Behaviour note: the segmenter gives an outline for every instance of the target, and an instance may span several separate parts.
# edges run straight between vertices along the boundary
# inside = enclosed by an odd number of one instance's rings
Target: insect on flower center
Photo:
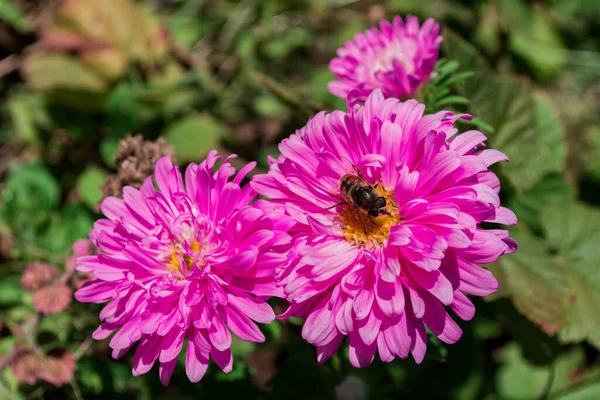
[[[176,246],[171,255],[168,262],[170,270],[175,271],[180,271],[185,272],[181,268],[180,255],[183,259],[186,267],[186,271],[189,272],[193,265],[195,260],[196,261],[199,259],[193,255],[199,255],[202,247],[199,242],[193,241],[189,246],[191,251],[194,253],[190,254],[186,254],[186,252],[182,250],[181,246]]]
[[[357,210],[354,206],[350,205],[345,206],[340,216],[344,237],[351,243],[362,246],[368,243],[381,244],[389,237],[391,227],[400,223],[400,216],[392,193],[385,190],[381,184],[374,189],[378,195],[386,198],[386,211],[391,215],[381,214],[376,217],[370,217],[367,213]]]

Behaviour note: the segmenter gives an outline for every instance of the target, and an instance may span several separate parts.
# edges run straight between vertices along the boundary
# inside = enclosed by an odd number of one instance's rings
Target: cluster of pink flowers
[[[231,333],[245,341],[260,342],[266,340],[256,323],[269,324],[277,317],[266,301],[271,297],[287,299],[290,308],[277,318],[305,317],[302,337],[315,346],[319,363],[331,358],[347,335],[350,361],[357,368],[370,364],[377,353],[384,363],[411,355],[419,364],[424,358],[428,337],[425,327],[445,343],[455,343],[463,333],[447,310],[466,321],[474,316],[475,308],[467,295],[486,296],[497,290],[497,280],[482,266],[518,248],[505,230],[480,228],[482,222],[510,225],[517,222],[514,213],[499,204],[499,179],[487,167],[508,158],[497,150],[483,149],[486,138],[480,131],[458,132],[454,122],[471,117],[444,111],[424,116],[425,106],[414,100],[401,101],[397,98],[413,95],[429,78],[435,64],[440,39],[436,22],[428,20],[421,29],[415,17],[409,17],[404,25],[400,18],[356,37],[330,65],[342,81],[331,85],[332,92],[347,97],[348,111],[321,112],[310,119],[307,125],[280,143],[280,157],[271,160],[268,174],[257,175],[242,185],[254,162],[236,172],[229,162],[212,151],[202,163],[189,165],[183,175],[168,157],[162,158],[140,189],[124,187],[122,199],[107,197],[100,206],[106,218],[97,221],[89,237],[99,253],[77,258],[78,270],[94,277],[74,295],[81,302],[108,303],[99,315],[102,323],[92,336],[96,339],[109,338],[115,359],[122,356],[137,344],[133,361],[133,375],[146,374],[158,360],[161,383],[167,385],[186,341],[186,373],[192,382],[200,381],[211,360],[226,373],[232,370]],[[357,203],[357,189],[370,208]],[[258,194],[270,200],[255,200]]]

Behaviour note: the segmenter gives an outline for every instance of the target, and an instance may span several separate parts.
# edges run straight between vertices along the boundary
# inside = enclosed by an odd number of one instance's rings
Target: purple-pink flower
[[[276,160],[272,159],[268,175],[256,175],[251,184],[258,193],[271,198],[272,215],[295,222],[289,232],[294,240],[288,264],[279,270],[278,279],[291,305],[282,317],[292,316],[305,317],[302,337],[317,347],[317,360],[322,363],[334,354],[345,336],[349,336],[349,358],[354,366],[363,367],[371,363],[377,351],[384,362],[412,354],[418,364],[424,359],[428,339],[425,326],[444,343],[455,343],[463,333],[446,308],[465,321],[474,317],[475,308],[467,295],[486,296],[497,290],[497,282],[492,273],[478,265],[492,262],[504,254],[514,252],[518,246],[505,229],[481,229],[480,223],[516,224],[514,212],[500,205],[498,178],[487,167],[507,157],[498,151],[482,148],[487,137],[475,130],[458,134],[454,124],[457,118],[471,118],[445,111],[423,116],[425,106],[414,100],[385,99],[381,91],[375,90],[362,106],[355,102],[356,91],[349,95],[347,112],[320,113],[309,120],[308,124],[280,144],[281,156]],[[339,182],[345,174],[364,178],[377,195],[385,199],[384,212],[373,218],[343,200]]]
[[[330,63],[330,69],[339,80],[328,83],[328,88],[334,95],[345,98],[351,90],[359,90],[361,100],[365,99],[371,91],[377,88],[381,89],[385,97],[395,97],[400,98],[413,97],[421,87],[429,81],[438,57],[438,50],[442,37],[438,35],[439,25],[432,19],[428,19],[420,28],[418,17],[407,16],[405,23],[400,16],[395,16],[391,24],[385,20],[380,21],[380,30],[375,27],[356,35],[354,41],[348,41],[345,46],[337,51],[338,58],[333,59]]]
[[[75,295],[80,302],[108,303],[99,315],[103,322],[93,335],[95,339],[104,339],[115,333],[109,343],[115,358],[121,357],[138,342],[133,361],[133,375],[147,373],[158,359],[161,382],[166,385],[169,381],[186,338],[186,373],[193,383],[203,378],[210,358],[225,372],[232,371],[231,333],[246,341],[261,342],[265,339],[255,322],[271,323],[275,316],[265,299],[283,294],[274,281],[275,268],[286,259],[287,253],[278,250],[288,246],[291,237],[284,232],[288,227],[267,217],[262,200],[250,205],[257,195],[249,185],[240,188],[241,179],[254,167],[254,163],[246,165],[237,174],[227,159],[217,169],[214,164],[221,159],[213,150],[202,163],[189,165],[183,177],[167,156],[160,159],[155,166],[154,179],[148,177],[140,189],[123,187],[123,200],[113,197],[106,198],[100,207],[107,218],[97,221],[90,235],[91,242],[98,248],[98,254],[77,258],[78,271],[92,273],[96,279],[85,284]]]

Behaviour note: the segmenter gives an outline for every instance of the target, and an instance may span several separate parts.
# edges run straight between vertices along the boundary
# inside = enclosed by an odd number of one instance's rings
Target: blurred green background
[[[200,398],[205,397],[289,399],[434,398],[469,399],[600,399],[600,0],[427,0],[354,1],[350,0],[65,0],[0,0],[0,367],[0,399],[59,398]],[[441,54],[459,72],[470,71],[475,74],[464,82],[451,85],[449,95],[467,98],[469,102],[448,100],[443,108],[472,113],[489,138],[488,144],[506,153],[512,161],[495,169],[502,181],[502,200],[517,213],[521,223],[510,230],[521,249],[490,267],[500,282],[500,290],[490,298],[476,299],[478,312],[473,321],[460,324],[465,333],[460,343],[446,347],[432,338],[424,364],[418,366],[410,359],[384,364],[377,361],[364,370],[352,369],[343,350],[325,365],[317,365],[313,348],[301,340],[298,322],[277,322],[264,329],[268,339],[265,345],[234,342],[235,368],[226,376],[213,365],[200,384],[188,383],[182,359],[168,388],[161,387],[156,368],[143,377],[131,377],[131,354],[118,361],[111,359],[107,341],[93,342],[88,338],[97,325],[100,307],[74,303],[64,312],[37,317],[31,303],[32,293],[22,289],[19,277],[30,262],[40,260],[64,269],[74,240],[88,236],[102,196],[100,186],[116,169],[114,158],[120,140],[128,133],[141,134],[149,141],[162,136],[174,149],[180,164],[201,160],[210,149],[239,154],[239,164],[256,159],[259,173],[267,170],[266,155],[277,155],[277,142],[300,128],[317,109],[344,109],[345,102],[330,95],[325,85],[334,78],[326,66],[342,43],[382,19],[410,13],[437,19],[444,26]],[[42,353],[58,349],[72,351],[78,363],[72,380],[58,388],[40,379],[33,384],[19,382],[12,369],[1,361],[13,348],[35,346]]]

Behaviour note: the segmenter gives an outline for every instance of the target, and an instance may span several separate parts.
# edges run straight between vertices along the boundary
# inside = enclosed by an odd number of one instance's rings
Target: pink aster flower
[[[428,19],[420,28],[418,17],[408,16],[405,23],[400,16],[395,16],[391,25],[387,20],[380,21],[380,29],[373,28],[355,36],[354,41],[348,41],[345,46],[337,51],[338,58],[333,59],[330,64],[330,69],[339,80],[330,82],[328,86],[330,92],[345,99],[349,92],[355,89],[360,91],[359,99],[364,100],[373,89],[380,88],[385,96],[401,98],[414,96],[419,89],[429,81],[438,57],[438,50],[442,37],[438,35],[439,25],[432,19]]]
[[[487,167],[507,157],[497,150],[480,150],[486,137],[476,130],[458,134],[453,124],[460,116],[445,111],[423,116],[425,106],[414,100],[403,102],[393,98],[385,99],[381,91],[375,90],[361,107],[349,99],[349,112],[319,113],[303,128],[280,144],[281,157],[271,161],[269,175],[257,175],[250,184],[258,193],[271,198],[272,213],[282,219],[291,219],[295,224],[288,232],[294,237],[289,264],[280,270],[278,278],[291,305],[282,317],[292,316],[305,317],[302,337],[317,347],[318,362],[323,362],[333,355],[345,336],[349,336],[349,357],[354,366],[363,367],[371,363],[377,350],[382,361],[388,362],[397,357],[405,358],[411,353],[418,364],[424,359],[427,342],[426,326],[444,343],[455,343],[463,333],[448,312],[447,307],[463,320],[471,320],[476,310],[467,295],[486,296],[497,290],[497,281],[491,273],[478,265],[492,262],[502,255],[516,250],[516,242],[508,237],[508,231],[497,229],[484,230],[478,225],[483,222],[514,224],[517,217],[508,209],[500,206],[498,178]],[[356,178],[362,175],[379,211],[373,217],[355,207],[356,202],[344,202],[339,182]]]
[[[100,206],[107,219],[97,221],[90,235],[91,242],[98,248],[98,255],[77,258],[78,271],[92,272],[96,279],[85,284],[75,295],[78,301],[100,303],[109,302],[99,315],[103,322],[93,335],[94,339],[103,339],[116,332],[109,343],[115,358],[121,357],[139,341],[133,360],[133,375],[147,373],[158,359],[161,382],[165,385],[169,382],[184,342],[187,337],[186,372],[192,382],[198,382],[206,372],[210,358],[225,372],[232,371],[231,332],[246,341],[261,342],[265,339],[255,322],[270,323],[275,315],[265,299],[282,294],[274,282],[274,268],[286,259],[286,254],[277,250],[291,240],[281,229],[286,227],[266,217],[261,200],[251,207],[255,194],[250,186],[240,187],[241,180],[255,166],[252,162],[237,172],[226,159],[218,169],[214,164],[221,159],[213,150],[202,163],[189,165],[183,177],[167,156],[160,159],[155,166],[154,179],[148,177],[139,190],[129,187],[123,188],[123,200],[113,197],[106,198]]]

